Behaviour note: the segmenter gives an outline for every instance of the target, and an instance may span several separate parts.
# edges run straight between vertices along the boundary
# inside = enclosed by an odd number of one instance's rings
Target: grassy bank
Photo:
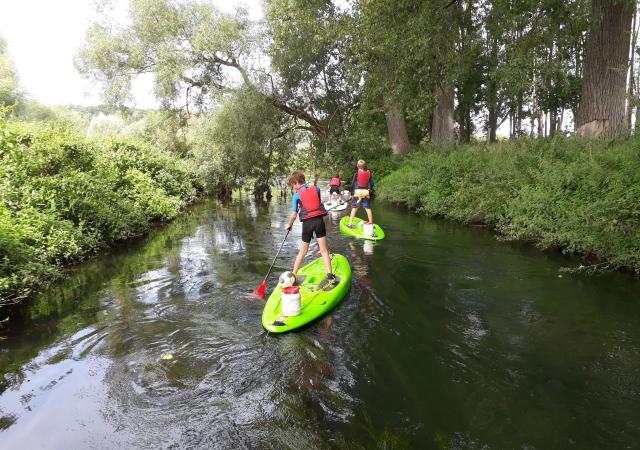
[[[122,140],[88,140],[62,125],[40,125],[0,120],[0,304],[25,297],[43,284],[59,277],[63,266],[81,260],[88,255],[115,242],[145,233],[154,222],[168,220],[176,216],[180,209],[196,197],[199,187],[187,162],[177,157],[158,150],[143,142]]]
[[[640,274],[640,138],[619,142],[582,142],[574,139],[558,138],[553,140],[521,140],[493,145],[463,146],[443,151],[425,149],[412,153],[380,183],[380,198],[405,204],[421,214],[451,219],[467,223],[486,223],[507,239],[528,241],[544,249],[554,248],[585,256],[592,268],[629,269]]]

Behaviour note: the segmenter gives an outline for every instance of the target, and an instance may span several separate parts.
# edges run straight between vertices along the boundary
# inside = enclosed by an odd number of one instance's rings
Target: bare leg
[[[294,263],[293,272],[293,273],[297,275],[297,272],[301,265],[308,251],[309,247],[309,243],[303,242],[302,243],[299,252]]]
[[[373,218],[372,209],[368,208],[370,209],[366,209],[366,211],[368,218],[369,222],[373,223]]]
[[[350,216],[349,225],[352,225],[354,219],[356,215],[358,209],[357,205],[355,208],[352,207]]]
[[[332,270],[331,259],[327,242],[325,237],[317,239],[321,254],[323,258],[325,267],[327,274],[331,274]]]

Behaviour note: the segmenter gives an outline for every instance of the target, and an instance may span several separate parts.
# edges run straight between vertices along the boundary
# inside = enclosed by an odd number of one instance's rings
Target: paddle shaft
[[[266,281],[272,270],[279,255],[290,232],[290,230],[287,230],[287,232],[274,258],[264,279]]]

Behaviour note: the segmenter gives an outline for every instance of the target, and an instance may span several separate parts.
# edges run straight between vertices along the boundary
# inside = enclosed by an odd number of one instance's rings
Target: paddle
[[[267,280],[274,266],[278,256],[281,251],[291,229],[287,229],[287,232],[273,260],[263,281],[260,285],[251,295],[259,298],[264,299],[266,291],[267,284]]]

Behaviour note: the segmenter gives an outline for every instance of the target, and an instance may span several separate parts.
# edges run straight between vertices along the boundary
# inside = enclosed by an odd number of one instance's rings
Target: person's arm
[[[355,189],[357,181],[357,173],[358,172],[354,173],[351,185],[351,189],[350,192],[353,196],[355,192]]]
[[[291,229],[296,218],[298,213],[298,209],[299,197],[298,193],[296,192],[293,197],[291,214],[288,221],[286,228],[287,230],[291,230]]]
[[[286,229],[290,231],[297,216],[297,212],[292,212],[289,218],[288,223]]]
[[[374,189],[374,182],[373,175],[371,174],[369,182],[370,189]]]

